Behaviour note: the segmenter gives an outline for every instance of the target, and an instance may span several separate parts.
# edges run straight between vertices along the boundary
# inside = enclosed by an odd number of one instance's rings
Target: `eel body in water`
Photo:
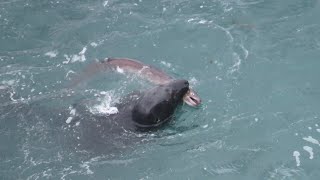
[[[86,78],[91,75],[92,75],[98,72],[96,71],[114,70],[120,72],[127,72],[137,74],[151,82],[158,85],[167,83],[175,79],[163,71],[159,69],[145,64],[137,60],[125,58],[108,58],[106,59],[101,61],[90,65],[85,69],[85,74]],[[201,99],[193,89],[190,89],[185,95],[183,98],[183,101],[190,106],[195,107],[199,106],[201,103]],[[75,80],[76,84],[84,78],[83,76]]]

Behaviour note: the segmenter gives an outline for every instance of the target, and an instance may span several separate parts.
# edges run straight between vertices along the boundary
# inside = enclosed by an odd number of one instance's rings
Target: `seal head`
[[[138,127],[156,127],[166,122],[170,119],[178,105],[182,102],[185,95],[189,90],[189,85],[188,81],[184,80],[174,80],[167,83],[158,86],[145,92],[143,96],[139,99],[133,108],[132,113],[132,119]]]

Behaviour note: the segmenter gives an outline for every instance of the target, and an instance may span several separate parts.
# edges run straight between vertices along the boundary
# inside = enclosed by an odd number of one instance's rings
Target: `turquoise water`
[[[153,0],[64,1],[24,0],[1,0],[0,5],[0,142],[0,179],[156,179],[317,179],[320,175],[320,143],[320,100],[320,60],[320,3],[315,0],[217,0],[213,1]],[[151,86],[139,78],[110,73],[96,75],[71,91],[64,91],[72,78],[80,73],[91,63],[107,57],[127,57],[139,60],[162,69],[174,77],[188,79],[203,101],[202,107],[194,109],[185,105],[177,112],[177,118],[160,131],[138,134],[141,140],[128,144],[125,150],[117,153],[89,155],[85,152],[66,148],[73,144],[65,143],[59,134],[65,132],[66,118],[58,114],[72,111],[72,105],[82,99],[98,100],[91,108],[100,111],[99,107],[106,107],[135,89],[147,88]]]

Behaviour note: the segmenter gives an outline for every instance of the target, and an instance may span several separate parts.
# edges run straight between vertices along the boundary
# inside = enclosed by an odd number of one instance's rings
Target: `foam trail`
[[[313,150],[313,148],[308,146],[303,146],[303,149],[309,153],[310,155],[309,159],[313,159],[314,155]]]
[[[57,56],[58,55],[58,51],[50,51],[46,53],[45,52],[45,56],[47,56],[51,58],[53,58]]]
[[[296,166],[300,166],[300,157],[299,159],[300,153],[297,151],[295,151],[294,150],[293,155],[295,158],[296,162]]]
[[[307,136],[309,137],[305,137],[302,139],[309,142],[320,146],[320,145],[319,141],[315,139],[311,136]]]

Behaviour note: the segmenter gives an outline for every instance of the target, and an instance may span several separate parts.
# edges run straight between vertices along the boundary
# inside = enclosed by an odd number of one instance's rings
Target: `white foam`
[[[71,61],[72,63],[80,61],[78,62],[82,62],[86,60],[86,56],[85,58],[84,54],[79,55],[81,54],[77,55],[72,55],[71,57]]]
[[[67,124],[71,123],[71,122],[73,118],[74,117],[68,117],[66,121]]]
[[[86,173],[87,175],[92,174],[93,174],[93,172],[90,168],[89,163],[91,162],[84,162],[84,163],[80,165],[80,167],[86,169]]]
[[[47,56],[51,58],[53,58],[57,56],[58,55],[58,51],[50,51],[46,53],[45,52],[45,56]]]
[[[143,74],[144,70],[149,69],[149,66],[145,66],[145,64],[138,72],[138,74]]]
[[[197,23],[201,24],[205,24],[209,21],[205,20],[201,20]]]
[[[191,22],[197,19],[191,18],[187,20],[187,22]]]
[[[308,127],[309,130],[312,130],[312,127]]]
[[[120,66],[117,66],[116,71],[122,74],[124,74],[124,70],[119,67]]]
[[[107,95],[109,93],[105,91],[101,91],[100,94],[103,95]]]
[[[71,59],[68,55],[64,54],[64,56],[66,59],[66,61],[61,62],[64,64],[68,64],[71,60]]]
[[[99,45],[97,43],[93,42],[89,44],[93,47],[97,47]]]
[[[16,92],[10,92],[10,99],[13,101],[18,101],[14,99],[13,96],[15,93]]]
[[[237,172],[237,169],[233,167],[224,167],[226,168],[222,167],[219,167],[219,168],[208,170],[209,169],[204,169],[211,173],[213,172],[214,174],[212,175],[217,174],[221,175],[224,174],[228,174]]]
[[[249,55],[249,51],[242,45],[244,44],[240,44],[240,46],[244,52],[244,57],[245,55],[244,59],[247,59],[248,55]]]
[[[106,1],[104,1],[103,4],[104,7],[108,6],[108,0]]]
[[[64,64],[68,64],[70,62],[74,63],[75,62],[84,62],[86,59],[85,54],[87,50],[87,49],[86,45],[78,54],[72,55],[70,58],[68,55],[64,55],[64,56],[66,59],[66,61],[61,62]]]
[[[163,12],[165,12],[167,10],[166,7],[163,7]]]
[[[161,65],[162,64],[170,68],[171,68],[172,64],[164,61],[161,61]]]
[[[71,109],[70,114],[70,115],[75,116],[76,112],[76,109]]]
[[[199,81],[194,77],[190,77],[192,78],[189,80],[189,83],[193,86],[197,85]]]
[[[13,86],[14,85],[16,81],[14,80],[6,80],[8,81],[3,81],[0,83],[4,85]]]
[[[87,50],[87,49],[86,45],[85,47],[83,47],[82,51],[79,52],[79,55],[84,55]]]
[[[119,112],[117,108],[118,107],[108,107],[110,108],[106,109],[106,113],[109,114],[117,114]]]
[[[257,118],[253,119],[256,121],[254,122],[258,122],[259,119]]]
[[[71,70],[69,70],[66,75],[65,77],[68,77],[70,73],[73,73],[74,75],[75,72]]]
[[[269,172],[270,175],[268,179],[276,179],[274,180],[281,179],[292,179],[294,177],[298,177],[300,173],[300,170],[295,168],[287,167],[285,165],[281,165],[279,166],[275,168],[274,168],[272,172]]]
[[[240,70],[240,66],[242,61],[238,54],[237,53],[233,53],[234,59],[236,59],[236,60],[232,67],[230,68],[229,73],[232,74],[235,72],[239,71]]]
[[[303,146],[303,149],[308,152],[310,156],[309,159],[313,159],[314,155],[313,150],[313,148],[308,146]]]
[[[111,93],[103,91],[102,94],[106,95],[101,99],[100,98],[101,103],[93,106],[94,107],[89,107],[90,112],[94,114],[103,114],[107,115],[116,114],[118,113],[118,108],[113,106],[112,105],[113,102],[117,102],[117,99],[113,97]]]
[[[299,160],[300,153],[298,151],[295,151],[294,150],[293,155],[295,158],[296,162],[296,166],[300,166],[300,158]]]
[[[307,136],[309,137],[305,137],[302,139],[309,142],[320,146],[320,145],[319,141],[315,139],[311,136]]]
[[[317,132],[320,132],[320,129],[316,129]]]

